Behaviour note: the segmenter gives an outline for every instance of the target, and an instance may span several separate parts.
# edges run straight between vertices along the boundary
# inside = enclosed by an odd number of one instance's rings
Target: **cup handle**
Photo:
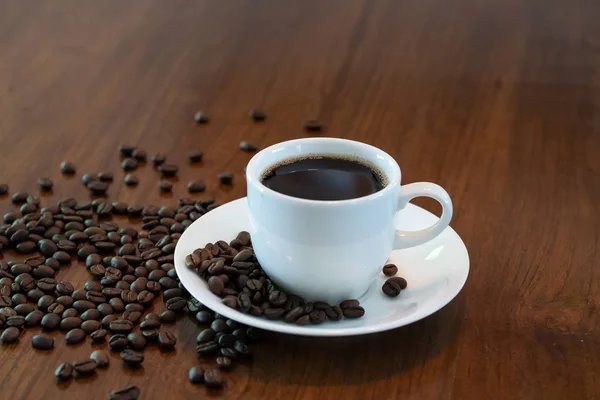
[[[427,182],[420,182],[405,185],[400,187],[399,201],[397,211],[403,209],[411,199],[418,197],[429,197],[434,199],[440,203],[442,207],[442,214],[439,220],[433,225],[427,228],[416,231],[406,231],[396,230],[394,246],[395,250],[416,246],[424,243],[439,235],[449,224],[453,213],[453,207],[452,202],[447,192],[440,186],[436,184]]]

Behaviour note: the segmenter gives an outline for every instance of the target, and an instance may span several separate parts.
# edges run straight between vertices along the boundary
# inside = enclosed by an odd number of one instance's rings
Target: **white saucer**
[[[386,277],[381,273],[360,301],[366,312],[361,319],[349,319],[312,326],[300,326],[253,316],[239,312],[222,304],[221,299],[210,292],[205,282],[193,271],[185,267],[185,257],[197,248],[202,247],[207,243],[219,240],[231,241],[241,230],[250,230],[246,197],[223,205],[199,218],[185,231],[178,242],[175,252],[175,266],[180,280],[189,292],[202,303],[214,311],[244,324],[268,330],[291,334],[311,336],[348,336],[365,334],[388,330],[409,324],[426,317],[444,307],[459,293],[467,278],[469,270],[469,259],[467,250],[461,239],[453,229],[449,227],[439,236],[426,244],[392,253],[389,260],[399,267],[398,275],[406,278],[409,287],[396,298],[388,298],[381,292],[381,287]],[[430,226],[437,220],[436,216],[423,209],[409,203],[407,207],[398,214],[397,229],[416,230]]]

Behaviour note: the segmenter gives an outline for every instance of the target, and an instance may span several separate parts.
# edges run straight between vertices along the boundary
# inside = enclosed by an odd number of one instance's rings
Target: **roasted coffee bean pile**
[[[263,316],[268,319],[303,325],[320,324],[328,320],[337,321],[343,318],[358,318],[363,316],[365,311],[357,300],[346,300],[337,305],[331,305],[321,301],[308,302],[299,296],[287,293],[277,287],[268,277],[256,259],[248,232],[242,231],[229,243],[222,240],[208,244],[203,248],[197,249],[185,259],[186,266],[196,271],[206,282],[211,292],[222,298],[223,303],[229,307],[256,316]],[[215,352],[219,338],[209,338],[201,332],[198,338],[199,345],[196,351],[200,354]],[[213,331],[220,332],[213,326]]]
[[[107,343],[111,351],[119,352],[124,365],[135,368],[144,362],[143,350],[149,346],[157,346],[164,351],[174,350],[177,342],[176,334],[164,327],[174,322],[182,313],[192,313],[204,328],[198,338],[212,338],[199,344],[199,355],[215,357],[216,367],[203,370],[203,378],[194,377],[194,382],[202,382],[211,387],[222,387],[224,380],[218,369],[230,369],[234,362],[249,355],[249,343],[258,338],[259,332],[211,311],[195,299],[191,299],[179,281],[173,264],[174,250],[181,234],[193,221],[216,207],[212,199],[181,198],[176,207],[136,206],[102,199],[81,203],[72,198],[61,200],[57,204],[40,208],[40,198],[16,192],[11,199],[20,207],[19,211],[6,212],[0,227],[0,253],[10,249],[28,256],[22,261],[0,261],[0,329],[4,328],[0,340],[5,344],[16,343],[24,329],[41,326],[43,332],[32,337],[31,346],[39,350],[52,350],[55,340],[46,332],[58,330],[64,332],[67,345],[81,343],[88,338],[96,344]],[[58,381],[94,374],[96,369],[108,366],[108,358],[103,352],[93,352],[89,359],[59,365],[55,374]],[[89,273],[89,280],[80,288],[68,281],[56,279],[56,274],[76,257]],[[112,219],[114,215],[126,216],[141,224],[141,231],[131,227],[121,227]],[[110,394],[111,398],[129,398],[140,390],[128,388]],[[166,310],[160,314],[151,311],[161,296]]]

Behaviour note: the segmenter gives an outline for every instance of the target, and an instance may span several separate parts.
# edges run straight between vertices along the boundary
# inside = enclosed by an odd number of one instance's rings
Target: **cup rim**
[[[252,185],[262,192],[283,200],[299,202],[308,205],[333,206],[356,204],[369,201],[386,195],[396,187],[400,185],[401,179],[401,170],[395,159],[386,152],[379,148],[362,142],[342,138],[324,137],[308,138],[294,139],[276,143],[261,150],[251,158],[246,168],[246,179],[248,185]],[[282,146],[290,146],[298,143],[331,142],[343,142],[357,146],[361,146],[377,152],[384,156],[391,165],[398,178],[394,179],[390,175],[388,184],[381,190],[372,194],[358,198],[342,200],[316,200],[300,198],[287,195],[276,191],[262,184],[260,177],[264,170],[258,171],[257,163],[260,158],[277,147]]]

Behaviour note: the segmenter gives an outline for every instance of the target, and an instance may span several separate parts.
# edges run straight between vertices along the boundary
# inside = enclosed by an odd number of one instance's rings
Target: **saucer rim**
[[[406,317],[382,323],[353,327],[331,327],[324,325],[299,326],[278,321],[273,321],[242,313],[223,304],[220,298],[210,292],[206,283],[197,275],[184,266],[186,254],[182,254],[182,243],[186,242],[185,234],[191,235],[193,225],[202,223],[203,215],[191,225],[181,236],[176,247],[174,255],[174,264],[181,283],[191,295],[211,310],[231,319],[243,324],[270,331],[294,335],[318,337],[338,337],[363,335],[386,331],[408,325],[430,316],[450,303],[463,289],[470,271],[470,261],[468,251],[461,237],[449,225],[446,229],[456,236],[465,254],[465,272],[459,283],[456,278],[454,286],[456,290],[434,306],[424,307],[426,311],[412,314]],[[243,197],[224,204],[219,207],[240,207],[244,201],[247,208],[247,198]],[[426,210],[413,204],[409,203],[406,208],[413,208],[432,215],[435,218],[439,218]],[[186,285],[188,278],[198,282]],[[368,290],[366,294],[372,292]]]

